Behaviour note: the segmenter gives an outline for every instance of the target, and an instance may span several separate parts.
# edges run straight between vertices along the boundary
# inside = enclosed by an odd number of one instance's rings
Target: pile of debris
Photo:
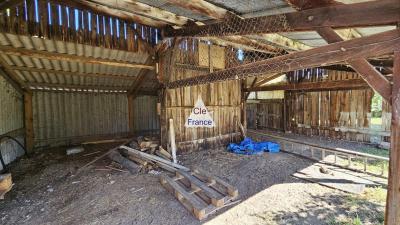
[[[144,137],[140,136],[135,139],[130,141],[128,144],[122,145],[115,149],[111,151],[108,155],[109,158],[118,163],[132,173],[145,172],[156,170],[159,168],[172,172],[176,172],[177,169],[188,171],[189,169],[176,163],[176,158],[175,154],[164,149],[160,144],[158,139],[154,137]]]

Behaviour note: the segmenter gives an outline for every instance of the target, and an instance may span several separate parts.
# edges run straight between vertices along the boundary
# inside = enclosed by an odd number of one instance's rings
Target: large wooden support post
[[[391,146],[390,153],[389,172],[388,189],[385,220],[385,225],[396,225],[400,224],[400,49],[395,50],[394,63],[393,83],[392,94],[392,110],[391,133]]]
[[[128,99],[128,117],[129,129],[129,133],[132,134],[134,133],[134,95],[130,94],[129,93],[127,97]]]
[[[28,91],[24,92],[24,112],[25,132],[25,141],[27,153],[32,153],[34,146],[34,140],[33,121],[33,116],[32,97],[32,93],[33,92]]]

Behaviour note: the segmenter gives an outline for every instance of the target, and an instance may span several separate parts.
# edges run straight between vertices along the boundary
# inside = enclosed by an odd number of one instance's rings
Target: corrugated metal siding
[[[159,117],[157,114],[157,97],[155,96],[140,96],[134,99],[134,126],[135,132],[139,133],[142,132],[155,132],[159,131],[160,127],[159,121]]]
[[[23,101],[22,97],[4,78],[0,76],[0,135],[22,128],[23,128],[24,124],[23,119]],[[12,141],[4,141],[0,146],[1,153],[6,164],[8,164],[13,161],[19,156],[23,155],[23,149],[18,146]],[[24,138],[23,136],[16,138],[22,143],[24,143]],[[0,164],[0,169],[2,169],[1,166]]]
[[[35,143],[37,147],[64,145],[70,144],[71,139],[79,137],[125,133],[128,132],[128,104],[126,94],[84,93],[65,93],[43,92],[34,92],[33,101],[33,111],[34,123]]]

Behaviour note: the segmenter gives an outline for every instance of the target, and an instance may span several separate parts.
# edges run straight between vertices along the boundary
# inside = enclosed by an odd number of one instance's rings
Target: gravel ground
[[[0,224],[157,224],[180,224],[184,225],[201,224],[331,224],[333,219],[352,217],[359,214],[365,224],[374,224],[377,220],[374,215],[381,214],[384,206],[369,202],[351,209],[346,200],[350,195],[315,184],[296,179],[290,176],[293,172],[311,165],[311,161],[287,153],[267,154],[256,156],[241,156],[226,152],[222,149],[210,150],[202,150],[192,153],[187,153],[178,157],[185,166],[196,166],[224,179],[238,188],[241,202],[235,205],[222,209],[202,222],[196,220],[178,201],[161,186],[157,175],[147,174],[133,174],[111,170],[105,170],[105,166],[111,163],[108,159],[100,160],[78,176],[70,176],[73,172],[97,155],[83,156],[87,153],[106,150],[110,145],[93,146],[76,156],[65,156],[65,149],[61,148],[48,150],[29,158],[24,158],[11,166],[11,170],[15,185],[0,204]]]

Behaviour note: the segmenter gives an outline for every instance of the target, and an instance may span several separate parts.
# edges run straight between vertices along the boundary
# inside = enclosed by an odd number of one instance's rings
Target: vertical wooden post
[[[32,98],[32,92],[28,91],[27,91],[25,92],[24,93],[24,113],[25,133],[25,141],[26,145],[27,153],[32,153],[34,146],[34,140],[33,121],[33,117]]]
[[[393,75],[392,100],[392,110],[391,133],[391,141],[390,156],[389,169],[388,188],[386,209],[385,216],[385,225],[396,225],[400,224],[400,49],[397,49],[394,54],[394,71]]]
[[[241,123],[246,130],[247,128],[247,111],[246,107],[247,107],[246,103],[247,97],[246,93],[244,91],[246,87],[246,79],[245,79],[241,81],[241,120],[240,118]]]
[[[128,116],[129,128],[129,132],[131,135],[134,134],[134,96],[130,94],[129,93],[127,97],[128,99]]]
[[[171,150],[172,158],[174,163],[177,163],[176,152],[177,150],[176,145],[175,134],[174,127],[174,123],[172,118],[170,118],[169,121],[169,130],[170,140]]]

